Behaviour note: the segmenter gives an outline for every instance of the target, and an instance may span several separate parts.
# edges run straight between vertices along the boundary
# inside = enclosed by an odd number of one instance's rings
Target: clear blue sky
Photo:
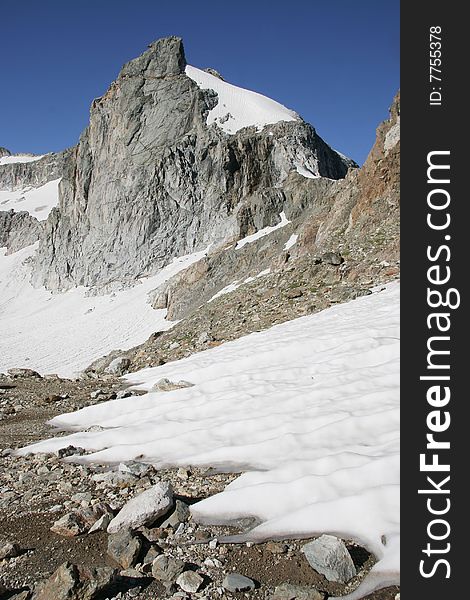
[[[2,2],[0,13],[0,144],[15,152],[24,151],[38,153],[56,151],[75,144],[87,123],[91,100],[103,94],[124,63],[143,52],[149,42],[167,35],[183,36],[188,63],[198,67],[213,67],[232,83],[270,96],[301,114],[329,144],[362,164],[374,140],[376,125],[387,116],[387,110],[399,85],[399,0],[238,0],[226,2],[222,0],[23,0]]]

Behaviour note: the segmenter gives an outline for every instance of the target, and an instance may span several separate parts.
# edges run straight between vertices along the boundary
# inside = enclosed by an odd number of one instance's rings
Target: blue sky
[[[213,67],[232,83],[270,96],[301,114],[330,145],[362,164],[374,140],[376,125],[387,116],[390,103],[399,86],[399,1],[339,0],[241,0],[229,2],[206,0],[159,1],[155,0],[24,0],[2,3],[0,14],[0,35],[2,50],[0,65],[0,144],[15,152],[22,151],[40,153],[59,150],[75,144],[86,125],[91,101],[104,93],[125,62],[143,52],[149,42],[167,35],[183,36],[188,63],[198,67]]]

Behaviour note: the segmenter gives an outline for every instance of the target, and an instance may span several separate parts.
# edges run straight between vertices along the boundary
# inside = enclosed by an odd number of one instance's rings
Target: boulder
[[[12,368],[8,370],[8,374],[12,377],[15,378],[42,378],[40,374],[37,372],[31,369],[27,368]]]
[[[179,500],[176,500],[174,509],[172,512],[160,525],[161,528],[174,527],[172,528],[178,527],[179,524],[185,522],[189,517],[190,513],[188,505],[183,502]]]
[[[178,577],[184,570],[186,565],[185,565],[184,561],[164,555],[160,555],[152,562],[152,576],[157,580],[168,583],[176,581]]]
[[[89,527],[83,518],[75,512],[71,512],[64,515],[54,523],[50,529],[53,532],[65,537],[74,537],[86,532]]]
[[[342,583],[347,583],[350,579],[356,575],[356,569],[352,559],[343,541],[335,536],[327,535],[322,536],[311,542],[303,546],[302,551],[305,555],[308,562],[315,570],[323,575],[330,581]]]
[[[107,554],[125,569],[128,569],[136,565],[138,560],[139,555],[142,548],[142,543],[141,539],[128,530],[122,530],[117,533],[109,535],[108,541]]]
[[[276,587],[274,593],[271,597],[271,600],[325,600],[326,594],[317,590],[317,589],[307,586],[296,585],[288,583],[284,583]]]
[[[184,591],[190,593],[196,593],[201,587],[204,581],[203,577],[200,576],[197,572],[193,571],[185,571],[180,574],[176,580],[176,584]]]
[[[38,585],[33,600],[94,600],[108,588],[114,580],[116,575],[116,570],[106,567],[93,568],[89,569],[75,565],[67,561],[60,566],[52,575],[49,579]]]
[[[223,580],[222,585],[227,591],[234,592],[242,592],[254,590],[256,586],[254,581],[247,577],[237,573],[230,573],[225,576]]]
[[[18,556],[21,552],[19,545],[13,542],[5,541],[7,542],[0,542],[0,560],[13,558]]]
[[[126,356],[120,356],[120,357],[113,359],[109,365],[105,370],[106,373],[112,374],[117,376],[121,376],[127,373],[129,367],[131,363],[130,359]]]
[[[171,485],[167,483],[158,483],[136,496],[126,503],[119,513],[111,522],[108,527],[108,533],[115,533],[124,528],[131,529],[136,529],[142,526],[150,525],[170,510],[173,505],[173,491]]]

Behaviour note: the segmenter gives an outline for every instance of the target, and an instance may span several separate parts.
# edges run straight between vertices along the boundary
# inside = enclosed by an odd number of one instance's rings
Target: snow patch
[[[77,430],[100,425],[101,431],[77,432],[65,438],[50,439],[25,448],[21,452],[52,452],[68,444],[94,451],[80,460],[101,463],[131,460],[138,456],[157,465],[194,465],[242,468],[245,472],[218,494],[191,506],[195,519],[218,522],[255,515],[262,523],[246,534],[248,539],[260,540],[273,537],[304,536],[327,533],[357,540],[377,556],[378,561],[367,581],[397,583],[399,567],[399,283],[393,283],[381,292],[270,328],[160,367],[146,369],[127,376],[128,383],[148,392],[159,379],[188,380],[196,385],[162,394],[151,392],[135,398],[109,401],[52,419],[51,425]]]
[[[0,211],[7,211],[12,209],[16,212],[25,211],[40,221],[46,220],[52,210],[58,203],[58,189],[60,178],[51,181],[37,188],[29,187],[22,190],[10,191],[0,191]]]
[[[286,243],[284,247],[284,251],[288,250],[296,244],[298,239],[298,234],[292,234],[289,239]]]
[[[297,173],[307,178],[309,178],[316,179],[320,177],[320,175],[317,175],[299,163],[296,163],[295,165]]]
[[[26,163],[33,162],[39,160],[46,155],[38,155],[34,156],[26,155],[13,155],[11,156],[5,156],[0,158],[0,165],[10,164],[17,163]]]
[[[284,212],[281,212],[279,216],[280,217],[280,221],[277,225],[273,226],[269,226],[262,229],[251,235],[245,237],[237,242],[235,249],[239,249],[247,244],[252,243],[276,230],[288,225],[291,221],[288,220]]]
[[[187,76],[193,80],[202,89],[210,89],[218,93],[218,103],[209,113],[207,119],[207,125],[215,124],[228,134],[233,134],[245,127],[255,126],[260,132],[265,125],[285,121],[299,120],[299,116],[293,111],[273,100],[258,93],[244,89],[228,83],[200,69],[187,65],[185,71]]]
[[[151,333],[168,329],[174,324],[165,320],[166,310],[154,310],[147,301],[148,293],[155,289],[172,276],[202,258],[208,250],[177,258],[153,277],[141,279],[134,287],[102,296],[89,296],[85,287],[76,288],[60,294],[54,294],[44,288],[33,288],[30,282],[30,261],[37,248],[37,244],[5,256],[5,249],[0,250],[0,329],[2,333],[0,343],[0,373],[12,367],[30,367],[42,373],[56,373],[65,377],[69,377],[84,369],[94,360],[118,348],[129,348],[145,341]]]
[[[208,301],[208,303],[223,295],[229,294],[245,284],[254,281],[258,278],[262,277],[270,273],[270,268],[269,268],[262,271],[255,276],[247,278],[241,282],[236,281],[228,285],[212,296]]]
[[[242,284],[237,281],[236,281],[232,283],[223,288],[209,299],[208,302],[209,303],[222,296],[230,293],[234,291],[239,288]]]
[[[400,117],[398,117],[396,122],[390,129],[385,136],[384,145],[385,155],[400,141]]]

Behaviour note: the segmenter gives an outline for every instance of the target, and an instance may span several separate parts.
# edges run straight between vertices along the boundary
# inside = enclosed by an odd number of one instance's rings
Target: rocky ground
[[[17,370],[0,378],[0,598],[17,600],[104,599],[208,598],[299,599],[321,599],[344,594],[357,586],[373,564],[375,558],[349,540],[326,539],[326,547],[307,549],[312,540],[271,540],[261,544],[225,542],[224,538],[250,528],[248,520],[229,527],[201,525],[192,520],[188,507],[200,499],[220,492],[237,474],[190,467],[160,470],[136,461],[118,465],[85,465],[78,462],[83,450],[66,446],[55,454],[16,456],[14,449],[52,434],[46,422],[55,415],[125,394],[132,395],[120,379],[110,375],[94,380],[65,380],[54,376],[40,377],[29,371]],[[139,515],[139,508],[131,505],[150,492],[160,513]],[[391,600],[397,598],[398,588],[387,588],[368,596],[369,600]]]

